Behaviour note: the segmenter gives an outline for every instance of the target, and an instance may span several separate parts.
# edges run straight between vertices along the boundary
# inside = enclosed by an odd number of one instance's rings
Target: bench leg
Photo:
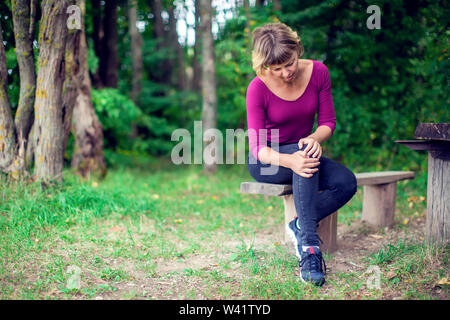
[[[392,183],[377,185],[364,185],[363,205],[362,220],[375,227],[391,227],[394,222],[396,190],[397,182]]]
[[[322,240],[324,242],[321,246],[321,250],[325,252],[331,253],[337,249],[337,211],[326,218],[322,220],[319,224],[318,231],[319,236]],[[287,195],[283,197],[285,212],[284,210],[285,220],[285,225],[294,219],[297,215],[294,202],[293,195]],[[285,243],[290,245],[291,241],[287,233],[285,231]]]
[[[319,226],[317,231],[319,236],[322,240],[324,244],[321,244],[321,251],[330,253],[337,250],[337,222],[338,212],[336,211],[319,222]]]

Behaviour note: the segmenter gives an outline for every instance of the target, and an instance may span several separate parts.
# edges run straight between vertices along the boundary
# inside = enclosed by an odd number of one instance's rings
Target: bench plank
[[[414,178],[414,172],[410,171],[385,171],[381,172],[377,172],[357,173],[355,174],[358,186],[370,185],[385,184],[396,182],[402,180]],[[259,194],[273,196],[281,196],[289,194],[292,194],[292,184],[277,184],[254,182],[242,182],[240,188],[240,193]]]
[[[401,180],[410,179],[414,179],[414,172],[410,171],[385,171],[381,172],[375,172],[359,173],[355,174],[357,181],[358,186],[370,185],[385,184],[396,182]]]

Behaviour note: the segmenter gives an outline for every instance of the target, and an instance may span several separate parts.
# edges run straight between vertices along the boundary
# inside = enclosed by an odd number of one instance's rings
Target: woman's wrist
[[[279,165],[287,168],[291,168],[292,164],[292,156],[293,155],[289,154],[280,153],[279,160]]]

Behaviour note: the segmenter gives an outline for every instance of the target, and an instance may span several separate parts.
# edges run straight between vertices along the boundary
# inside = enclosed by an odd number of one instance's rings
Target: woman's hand
[[[298,151],[290,155],[290,167],[294,172],[303,177],[308,178],[312,177],[314,173],[318,171],[316,167],[320,165],[319,158],[310,158],[304,155],[303,151]]]
[[[317,159],[321,157],[322,153],[322,148],[319,142],[317,142],[314,138],[310,138],[306,137],[299,140],[298,145],[300,149],[306,144],[306,148],[302,151],[306,157],[317,158]]]

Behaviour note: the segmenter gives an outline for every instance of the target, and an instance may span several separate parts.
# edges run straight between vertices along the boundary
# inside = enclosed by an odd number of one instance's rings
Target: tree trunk
[[[163,9],[162,2],[161,0],[151,0],[150,2],[151,8],[154,18],[153,24],[154,36],[157,42],[156,50],[160,51],[165,49],[169,42],[170,41],[166,41],[166,33],[164,30],[164,26],[161,14]],[[169,83],[171,78],[171,71],[170,66],[169,59],[162,59],[159,64],[158,69],[151,73],[151,77],[158,83]]]
[[[273,7],[275,11],[277,11],[278,14],[281,14],[282,10],[281,0],[273,0]]]
[[[65,56],[65,61],[66,75],[63,90],[63,102],[62,113],[64,129],[63,149],[63,153],[65,153],[67,142],[71,127],[73,111],[79,88],[83,79],[82,69],[80,67],[80,47],[81,33],[84,32],[84,19],[85,5],[84,0],[76,0],[76,5],[80,7],[82,12],[81,16],[82,22],[81,21],[82,30],[74,29],[69,29],[68,32]]]
[[[129,16],[129,31],[131,38],[132,67],[133,72],[131,97],[134,102],[138,103],[141,90],[141,84],[143,68],[142,53],[142,38],[136,26],[137,18],[137,0],[130,0],[128,12]]]
[[[26,146],[30,130],[33,123],[33,109],[35,100],[36,86],[36,77],[33,48],[32,46],[33,38],[29,31],[34,23],[30,7],[30,0],[12,0],[12,8],[14,27],[14,33],[16,45],[16,54],[19,67],[20,77],[20,96],[15,118],[15,123],[17,143],[19,149],[18,154],[22,157],[17,159],[19,166],[17,169],[20,176],[25,172],[25,160],[24,158]]]
[[[33,41],[35,37],[36,26],[38,18],[38,12],[40,11],[39,4],[38,0],[31,0],[30,7],[30,21],[29,28],[30,40]]]
[[[93,14],[93,37],[92,35],[94,46],[94,50],[97,57],[101,59],[103,55],[103,47],[102,45],[104,33],[103,34],[102,17],[102,13],[101,0],[92,0]],[[97,88],[102,88],[103,86],[102,79],[100,75],[100,65],[92,76],[93,85]]]
[[[211,28],[211,15],[212,13],[211,0],[200,0],[201,9],[200,12],[201,24],[202,46],[202,88],[203,104],[202,117],[204,132],[209,129],[214,129],[217,125],[217,106],[215,70],[214,45]],[[204,139],[205,147],[214,149],[216,158],[218,148],[223,146],[218,145],[217,136],[213,141]],[[204,163],[204,171],[207,173],[211,173],[217,171],[217,162]]]
[[[192,89],[197,92],[199,92],[201,87],[201,73],[200,62],[201,42],[200,17],[200,0],[195,0],[195,43],[194,47],[193,68],[193,74]]]
[[[67,35],[67,7],[74,2],[67,0],[44,0],[42,4],[42,18],[40,24],[39,42],[40,48],[35,108],[35,124],[34,133],[38,141],[37,142],[35,153],[35,167],[34,178],[40,180],[62,182],[63,160],[63,142],[64,132],[62,118],[62,89],[65,78],[65,54]]]
[[[17,148],[15,133],[15,128],[11,110],[8,92],[8,76],[6,62],[6,58],[3,40],[1,24],[0,25],[0,171],[7,173],[10,172],[11,164],[13,164]]]
[[[88,51],[84,27],[80,37],[80,53],[79,57],[80,71],[83,75],[81,86],[78,87],[76,100],[73,112],[72,131],[75,137],[75,143],[71,167],[84,178],[88,178],[94,175],[101,178],[105,176],[106,172],[106,167],[104,159],[103,142],[103,136],[102,127],[97,117],[93,106],[91,94],[91,81],[89,75],[87,59],[88,55]]]
[[[185,81],[184,58],[184,52],[178,40],[178,36],[176,28],[177,21],[176,20],[174,11],[175,7],[173,4],[170,4],[168,12],[169,12],[170,28],[170,37],[171,51],[176,53],[176,57],[171,60],[170,69],[172,74],[175,79],[171,82],[181,91],[185,89]]]
[[[108,0],[105,4],[105,14],[103,20],[103,25],[104,35],[102,43],[102,54],[100,60],[100,75],[104,86],[113,88],[117,88],[118,82],[118,60],[117,43],[118,39],[117,28],[117,0]]]

